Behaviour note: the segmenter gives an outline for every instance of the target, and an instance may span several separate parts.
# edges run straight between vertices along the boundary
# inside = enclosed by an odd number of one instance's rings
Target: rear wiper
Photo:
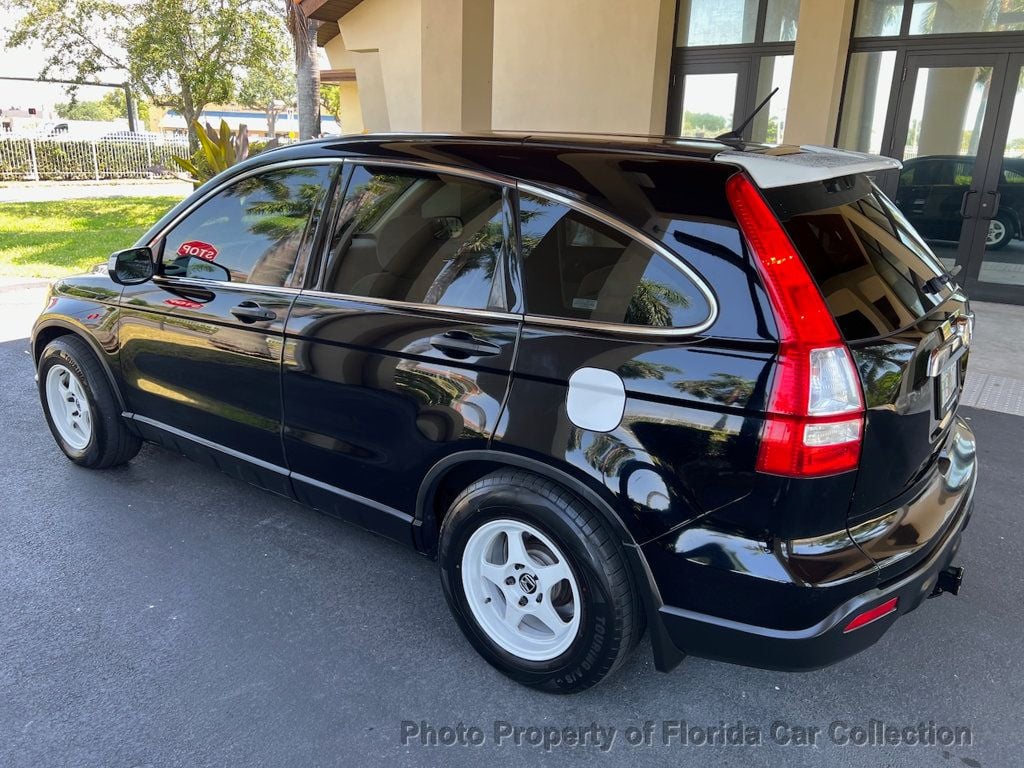
[[[922,287],[927,293],[937,294],[941,292],[944,287],[952,288],[954,283],[954,279],[961,270],[963,265],[957,265],[952,269],[935,276],[924,282]]]
[[[716,140],[742,140],[742,132],[752,121],[768,103],[773,96],[779,91],[779,87],[776,87],[767,95],[747,118],[739,125],[735,127],[729,132],[716,136]]]

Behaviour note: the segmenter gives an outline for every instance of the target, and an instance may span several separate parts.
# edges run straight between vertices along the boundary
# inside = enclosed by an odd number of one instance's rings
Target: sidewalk
[[[975,331],[970,354],[969,373],[961,398],[961,404],[1024,417],[1024,306],[972,301],[971,305],[976,317]]]
[[[172,179],[123,179],[104,181],[30,182],[0,182],[0,204],[7,202],[39,202],[72,199],[110,197],[138,197],[171,196],[183,198],[192,192],[193,187],[190,183]]]

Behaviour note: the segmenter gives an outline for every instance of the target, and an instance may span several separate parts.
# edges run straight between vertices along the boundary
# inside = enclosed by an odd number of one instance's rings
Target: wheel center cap
[[[535,592],[537,588],[537,577],[529,573],[523,573],[519,578],[519,585],[523,592],[527,594],[531,594]]]

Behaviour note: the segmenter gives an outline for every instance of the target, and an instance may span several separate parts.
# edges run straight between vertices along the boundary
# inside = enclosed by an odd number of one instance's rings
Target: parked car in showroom
[[[928,596],[959,591],[961,570],[952,565],[972,509],[977,470],[974,435],[957,411],[973,326],[968,300],[899,211],[872,185],[870,174],[898,166],[893,160],[829,149],[759,146],[724,140],[488,134],[477,136],[363,136],[301,143],[261,153],[206,183],[96,273],[57,281],[30,340],[43,409],[54,438],[69,460],[96,470],[128,462],[147,440],[415,548],[438,561],[443,589],[459,627],[484,659],[520,683],[556,692],[580,691],[608,676],[647,631],[659,670],[670,670],[689,654],[778,669],[817,669],[865,649]]]
[[[937,240],[959,241],[963,222],[962,211],[971,188],[976,157],[972,156],[932,155],[904,160],[895,201],[909,221],[925,238]],[[1004,158],[997,187],[998,199],[994,216],[989,220],[985,246],[989,250],[999,250],[1024,234],[1024,158]]]

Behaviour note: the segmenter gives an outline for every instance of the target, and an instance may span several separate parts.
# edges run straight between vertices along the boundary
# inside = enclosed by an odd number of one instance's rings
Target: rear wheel
[[[986,234],[986,249],[991,250],[998,250],[1006,246],[1013,237],[1015,229],[1013,219],[1007,216],[1001,215],[989,221],[988,230]]]
[[[570,693],[590,688],[614,670],[639,639],[644,626],[621,548],[602,518],[594,510],[554,483],[520,471],[504,470],[486,476],[469,487],[455,500],[442,525],[439,552],[443,588],[461,630],[487,661],[517,682],[553,692]]]
[[[123,419],[113,390],[98,360],[85,342],[73,336],[62,336],[49,343],[41,354],[38,367],[38,390],[48,425],[54,438],[65,455],[75,463],[88,468],[104,468],[126,463],[138,453],[142,441],[129,431]]]

